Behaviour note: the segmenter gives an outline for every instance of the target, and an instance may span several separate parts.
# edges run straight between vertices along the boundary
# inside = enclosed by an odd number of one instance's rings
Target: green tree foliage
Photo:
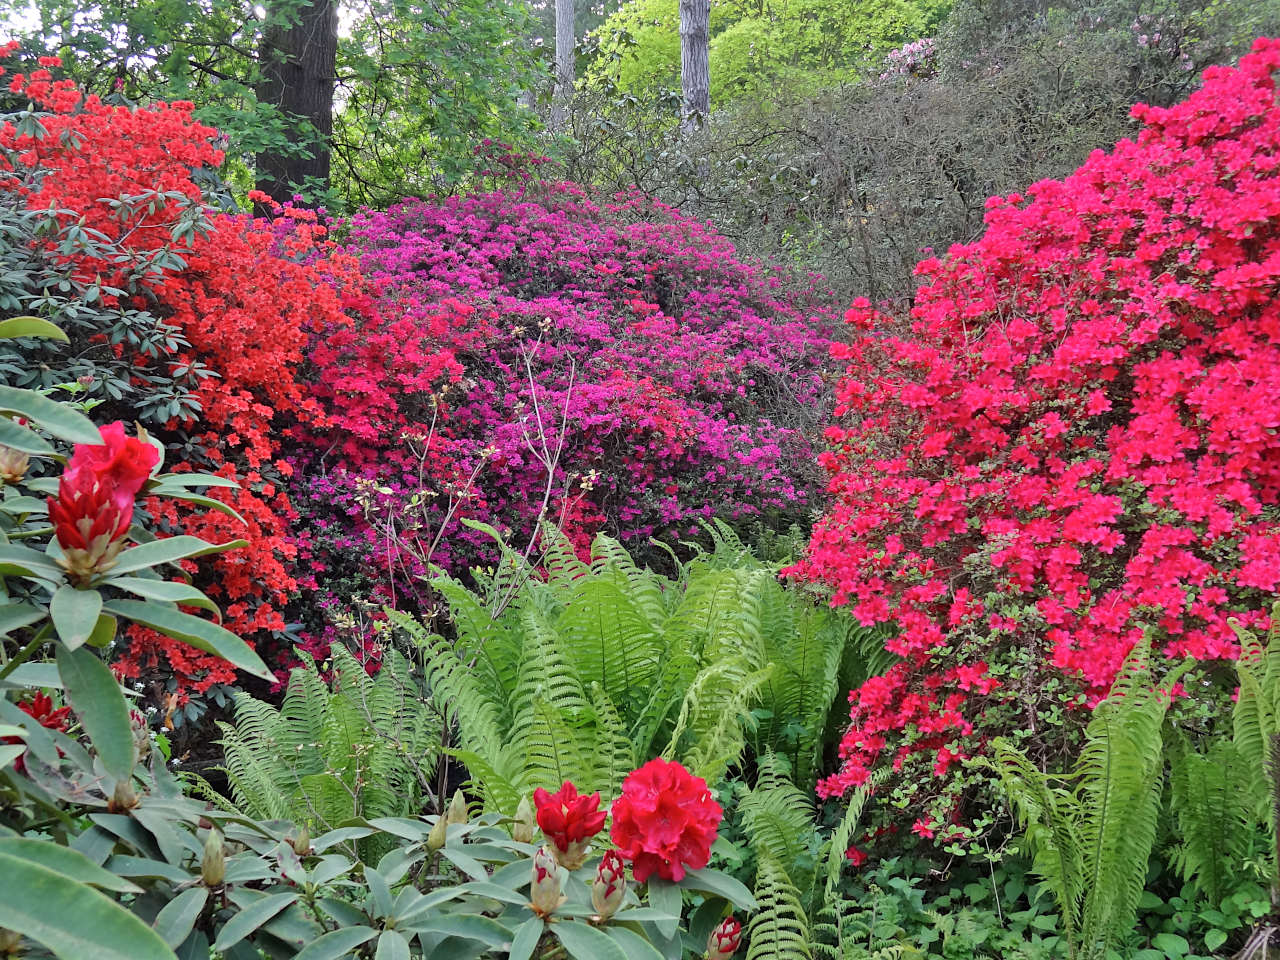
[[[524,42],[529,12],[521,0],[449,0],[443,4],[414,0],[365,0],[342,7],[335,76],[332,188],[326,199],[350,207],[451,187],[473,171],[472,148],[485,137],[519,138],[531,132],[534,117],[516,102],[535,75],[536,53]],[[112,0],[88,6],[64,0],[36,0],[40,24],[24,42],[24,50],[61,55],[67,74],[93,92],[138,101],[184,99],[196,103],[196,118],[219,129],[228,139],[229,176],[243,189],[253,185],[255,157],[268,151],[312,153],[324,143],[315,128],[260,99],[262,34],[292,23],[308,0],[284,0],[263,6],[246,0]],[[308,195],[321,200],[327,185],[312,183]]]
[[[712,5],[710,46],[711,102],[714,108],[786,82],[794,87],[811,88],[854,79],[867,53],[883,53],[897,44],[932,31],[946,11],[950,0],[723,0]],[[657,87],[680,87],[680,45],[677,0],[631,0],[599,28],[603,58],[597,63],[597,77],[616,61],[617,86],[633,93]]]

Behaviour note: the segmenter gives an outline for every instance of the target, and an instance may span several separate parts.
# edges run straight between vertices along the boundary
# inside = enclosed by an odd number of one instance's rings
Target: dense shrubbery
[[[946,791],[950,766],[984,748],[988,737],[1008,725],[1036,727],[1038,715],[1060,708],[1059,670],[1074,682],[1065,699],[1091,704],[1106,692],[1129,648],[1148,630],[1168,657],[1233,658],[1239,649],[1230,622],[1261,623],[1265,598],[1280,586],[1280,321],[1277,309],[1280,118],[1273,75],[1280,66],[1280,43],[1260,41],[1238,69],[1214,68],[1200,91],[1173,109],[1135,108],[1144,130],[1062,182],[1046,181],[990,204],[984,239],[926,263],[910,324],[895,334],[866,332],[853,346],[835,348],[850,367],[838,390],[841,424],[828,429],[832,508],[815,529],[809,555],[793,570],[800,579],[822,583],[865,624],[894,624],[887,647],[902,660],[855,691],[841,769],[821,789],[832,796],[865,782],[874,766],[926,753],[935,776],[918,787],[922,797]],[[863,303],[848,312],[849,323],[865,331],[894,326]],[[949,832],[938,810],[961,800],[955,794],[915,826],[925,837]]]
[[[532,184],[524,188],[432,202],[414,201],[354,218],[346,245],[381,295],[355,303],[363,319],[320,328],[310,352],[316,388],[331,417],[302,461],[313,501],[324,516],[314,553],[335,575],[354,565],[382,569],[383,595],[396,601],[435,563],[457,572],[494,555],[489,535],[462,522],[474,519],[495,525],[523,548],[543,517],[556,522],[583,551],[598,531],[630,544],[697,535],[697,522],[717,515],[738,526],[757,519],[783,525],[805,517],[814,504],[809,438],[824,414],[823,350],[833,329],[818,290],[738,259],[731,246],[706,226],[634,197],[601,202],[573,184]]]

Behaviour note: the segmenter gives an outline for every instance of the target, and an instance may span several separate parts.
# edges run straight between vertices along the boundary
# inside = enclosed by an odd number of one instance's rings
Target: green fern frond
[[[758,905],[747,927],[747,936],[749,940],[748,960],[812,960],[810,931],[806,914],[800,902],[799,893],[784,868],[770,856],[759,856],[754,895]]]

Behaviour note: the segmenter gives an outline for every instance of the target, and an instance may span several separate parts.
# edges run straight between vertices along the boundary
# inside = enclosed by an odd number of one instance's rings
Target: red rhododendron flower
[[[606,811],[600,809],[600,793],[579,796],[577,789],[571,781],[565,781],[559,791],[553,794],[541,788],[534,790],[534,801],[537,811],[537,824],[561,853],[568,851],[572,844],[587,841],[596,835],[603,827],[606,817]]]
[[[623,783],[621,795],[613,806],[612,840],[626,859],[632,861],[635,880],[642,883],[655,873],[664,880],[679,881],[687,869],[701,869],[707,865],[722,813],[703,779],[692,775],[681,764],[656,758],[629,774]]]
[[[123,424],[117,422],[100,428],[103,445],[78,444],[60,480],[58,496],[48,498],[49,514],[58,542],[65,554],[62,564],[74,581],[81,582],[109,568],[122,547],[122,541],[132,521],[134,501],[159,459],[159,452],[148,442],[125,436]]]

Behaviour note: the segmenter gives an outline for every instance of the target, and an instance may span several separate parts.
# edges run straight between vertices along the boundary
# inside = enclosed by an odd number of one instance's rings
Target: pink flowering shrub
[[[521,188],[437,201],[407,201],[386,212],[362,212],[350,225],[348,247],[378,295],[347,301],[363,322],[319,331],[311,350],[317,395],[329,410],[330,426],[304,457],[312,504],[326,515],[311,547],[321,571],[336,576],[357,557],[363,576],[379,568],[384,598],[400,602],[426,556],[454,571],[489,556],[490,538],[460,523],[466,517],[491,523],[518,541],[529,536],[549,490],[548,513],[582,549],[600,529],[632,545],[694,535],[697,521],[716,515],[732,523],[799,520],[811,509],[817,477],[809,440],[825,418],[823,366],[835,324],[811,279],[801,287],[775,272],[741,261],[725,238],[666,207],[628,196],[601,203],[573,184],[533,183]]]
[[[1280,123],[1274,76],[1280,65],[1280,40],[1259,40],[1237,69],[1211,68],[1200,91],[1172,109],[1133,108],[1143,130],[1063,181],[1038,182],[1026,194],[990,200],[985,237],[918,265],[923,281],[908,323],[900,326],[859,302],[846,316],[862,338],[833,352],[848,365],[824,454],[833,504],[813,533],[809,554],[792,572],[800,580],[823,585],[864,624],[887,624],[887,648],[902,660],[850,693],[852,724],[842,742],[840,769],[819,786],[832,797],[866,781],[876,764],[921,762],[922,792],[945,795],[956,761],[982,748],[996,721],[1035,734],[1046,683],[1059,702],[1095,703],[1144,629],[1170,658],[1229,659],[1238,653],[1229,618],[1260,626],[1264,601],[1280,588]],[[937,805],[912,828],[921,836],[949,836]]]

